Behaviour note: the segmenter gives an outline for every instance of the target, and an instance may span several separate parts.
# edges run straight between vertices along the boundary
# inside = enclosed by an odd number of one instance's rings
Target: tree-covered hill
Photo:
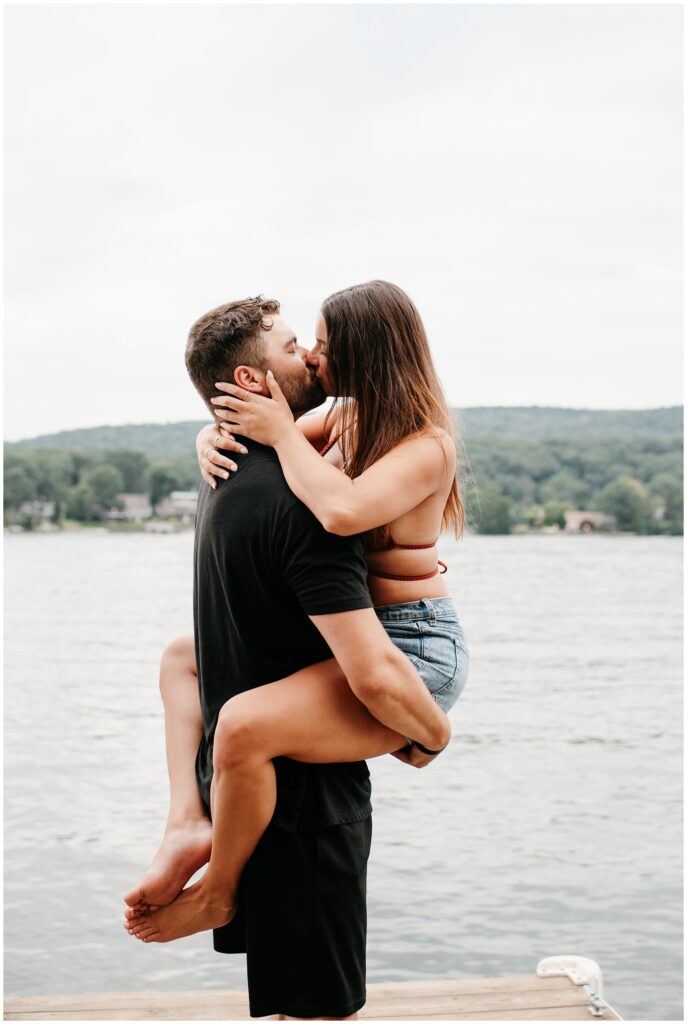
[[[531,407],[527,408],[474,408],[455,413],[460,443],[459,477],[469,525],[482,532],[507,533],[514,527],[528,528],[565,523],[566,510],[597,510],[613,516],[619,529],[643,533],[682,533],[683,514],[682,407],[633,411],[600,411]],[[5,520],[10,523],[31,522],[30,503],[52,503],[56,522],[65,518],[88,521],[104,514],[125,493],[147,493],[154,506],[173,490],[197,488],[199,479],[194,440],[203,420],[182,423],[111,426],[65,432],[5,446]]]
[[[459,431],[467,439],[489,436],[536,441],[541,440],[595,437],[608,439],[641,435],[683,436],[683,406],[641,410],[591,410],[533,406],[529,407],[476,407],[454,412],[454,420]]]
[[[196,435],[202,426],[209,422],[209,418],[205,420],[168,423],[132,424],[113,426],[108,425],[65,431],[49,435],[43,435],[11,443],[5,443],[5,450],[69,449],[91,451],[121,448],[141,452],[151,456],[163,456],[184,451],[194,451]]]
[[[681,437],[683,432],[683,410],[681,406],[644,410],[595,410],[534,407],[477,407],[453,412],[459,434],[469,443],[472,439],[492,436],[496,438],[547,442],[552,439],[598,438],[605,439],[645,435]],[[162,456],[194,449],[195,436],[202,425],[207,421],[200,420],[161,424],[129,424],[121,426],[105,426],[60,432],[5,444],[7,450],[32,449],[68,449],[99,450],[119,448],[140,451],[150,456]]]

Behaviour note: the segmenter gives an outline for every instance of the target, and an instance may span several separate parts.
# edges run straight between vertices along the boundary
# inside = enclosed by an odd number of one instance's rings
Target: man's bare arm
[[[408,658],[391,641],[372,608],[334,614],[311,616],[311,620],[323,636],[357,697],[380,722],[404,736],[417,741],[432,750],[440,750],[448,743],[451,733],[450,724],[447,717],[434,701],[422,680]]]

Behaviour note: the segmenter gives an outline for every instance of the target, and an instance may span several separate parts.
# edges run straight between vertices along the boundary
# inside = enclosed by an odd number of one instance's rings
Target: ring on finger
[[[221,435],[217,433],[216,439],[215,437],[214,444],[215,448],[219,447],[219,444],[221,439]]]
[[[205,452],[206,458],[210,458],[210,453],[214,453],[215,448],[211,447],[208,447]]]

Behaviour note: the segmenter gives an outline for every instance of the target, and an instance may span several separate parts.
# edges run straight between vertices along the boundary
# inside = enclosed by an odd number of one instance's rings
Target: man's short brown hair
[[[214,383],[219,381],[234,382],[234,370],[241,365],[249,365],[262,370],[267,370],[265,347],[262,331],[271,330],[272,322],[264,317],[280,313],[280,303],[276,300],[260,296],[223,304],[205,314],[194,323],[189,332],[185,355],[186,367],[193,383],[214,415],[214,409],[209,399],[218,393]]]

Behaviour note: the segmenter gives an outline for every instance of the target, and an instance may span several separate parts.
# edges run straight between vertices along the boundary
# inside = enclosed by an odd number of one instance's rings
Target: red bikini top
[[[435,547],[437,540],[427,544],[397,544],[389,533],[385,540],[383,530],[375,529],[365,534],[365,550],[372,552],[394,550],[423,550]],[[394,581],[408,582],[425,580],[447,571],[447,565],[439,559],[438,564],[434,570],[426,574],[411,576],[387,573],[368,567],[368,573],[377,577]],[[322,457],[332,448],[339,438],[334,437],[318,452]]]
[[[366,535],[366,550],[372,552],[394,550],[425,550],[435,547],[437,540],[427,544],[397,544],[389,534],[386,541],[380,538],[381,530],[374,530]],[[419,581],[432,578],[438,574],[447,572],[447,566],[439,559],[436,568],[430,572],[425,574],[412,576],[386,573],[368,566],[368,573],[379,578],[402,582]]]
[[[325,446],[321,449],[320,449],[319,453],[323,458],[327,453],[336,443],[338,439],[337,437],[333,437],[333,438],[329,440]]]

